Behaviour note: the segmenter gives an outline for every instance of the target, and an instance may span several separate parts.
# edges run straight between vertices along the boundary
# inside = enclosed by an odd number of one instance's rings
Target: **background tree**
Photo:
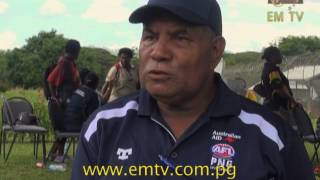
[[[17,48],[13,50],[6,53],[7,61],[8,80],[12,83],[13,86],[21,86],[25,88],[36,87],[40,87],[41,85],[42,78],[45,68],[52,62],[58,58],[63,51],[66,40],[62,35],[57,34],[55,30],[48,32],[41,31],[37,35],[30,38],[26,40],[26,44],[21,48]]]
[[[42,31],[26,40],[26,44],[20,48],[18,48],[8,51],[0,51],[0,92],[12,87],[36,88],[42,86],[42,79],[44,71],[48,65],[57,60],[63,53],[65,44],[68,39],[61,34],[58,34],[56,30],[52,30],[48,32]],[[259,68],[263,66],[263,61],[261,61],[261,52],[243,52],[237,53],[225,52],[224,57],[226,67],[226,76],[234,77],[236,73],[239,76],[248,76],[248,82],[254,82],[257,80],[251,74],[259,74],[261,70]],[[100,48],[82,46],[82,48],[77,63],[79,69],[86,68],[95,72],[96,72],[100,79],[100,85],[104,82],[106,74],[110,68],[116,61],[116,56],[112,55],[108,50]],[[279,44],[274,44],[279,47],[283,54],[287,56],[301,55],[307,52],[311,52],[320,51],[320,41],[319,37],[313,36],[303,37],[289,36],[280,39]],[[135,53],[133,60],[134,65],[138,63],[138,55],[137,48],[132,48]],[[228,69],[230,69],[230,73],[227,73]]]
[[[307,52],[311,52],[320,51],[320,41],[319,37],[315,36],[307,36],[309,37],[301,36],[290,36],[282,38],[281,38],[280,42],[279,40],[278,46],[282,53],[287,56],[290,56],[302,54]]]
[[[7,65],[6,52],[0,50],[0,91],[4,91],[9,88],[10,85],[9,85],[7,69]]]
[[[19,49],[15,49],[12,51],[7,53],[7,69],[8,77],[9,81],[14,85],[12,86],[21,86],[25,88],[36,87],[40,85],[41,84],[42,70],[44,68],[44,64],[37,54],[28,53],[27,51]]]
[[[250,51],[246,52],[234,53],[226,52],[223,57],[227,66],[231,66],[239,64],[249,64],[256,61],[261,58],[261,54],[258,52],[253,52]]]
[[[67,39],[62,34],[58,34],[54,29],[49,32],[42,31],[26,40],[26,45],[4,53],[5,52],[0,53],[0,70],[4,70],[0,77],[7,77],[7,81],[9,82],[14,86],[18,86],[26,88],[34,88],[42,86],[42,77],[47,66],[58,59],[63,54],[65,45]],[[82,47],[79,57],[77,62],[79,69],[86,68],[97,73],[101,80],[100,82],[103,83],[106,74],[109,68],[114,64],[116,57],[112,55],[106,50],[100,48],[88,47]]]
[[[100,84],[103,84],[105,80],[106,75],[111,66],[115,63],[116,59],[116,57],[108,52],[107,50],[99,48],[87,47],[83,47],[80,52],[79,58],[77,62],[79,69],[86,68],[90,70],[96,72],[99,77],[100,81]]]

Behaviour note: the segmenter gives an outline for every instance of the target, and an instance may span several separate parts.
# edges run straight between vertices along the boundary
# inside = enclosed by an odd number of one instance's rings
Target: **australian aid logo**
[[[212,133],[212,137],[211,138],[212,140],[221,141],[226,141],[228,143],[232,143],[236,142],[236,141],[241,139],[241,136],[234,133],[231,133],[223,131],[218,131],[214,130]]]
[[[224,144],[220,143],[221,144],[217,144],[213,145],[211,149],[212,155],[210,166],[212,169],[216,167],[217,166],[221,166],[225,167],[232,166],[233,164],[233,159],[232,159],[235,155],[235,151],[233,147],[232,146],[228,144]]]

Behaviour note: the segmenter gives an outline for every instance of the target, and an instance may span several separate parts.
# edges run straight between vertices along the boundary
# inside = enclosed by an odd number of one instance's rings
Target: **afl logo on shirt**
[[[213,146],[211,150],[212,150],[213,156],[217,158],[231,158],[235,155],[235,151],[233,147],[227,144],[217,144]]]

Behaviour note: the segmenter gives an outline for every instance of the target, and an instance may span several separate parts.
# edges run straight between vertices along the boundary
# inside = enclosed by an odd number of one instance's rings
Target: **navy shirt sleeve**
[[[90,137],[88,141],[85,135],[86,135],[89,122],[86,122],[85,126],[83,126],[87,128],[83,128],[79,138],[76,155],[73,164],[72,171],[71,180],[80,180],[84,179],[86,180],[95,179],[95,177],[94,176],[86,175],[84,169],[84,168],[88,168],[90,165],[93,169],[95,165],[99,165],[97,163],[98,156],[97,133],[93,133]]]
[[[87,117],[96,110],[99,106],[99,102],[98,95],[94,92],[93,91],[90,95],[90,98],[88,98],[87,106],[85,112]]]
[[[290,180],[292,179],[315,180],[315,177],[313,172],[312,171],[312,166],[307,154],[306,150],[302,141],[298,136],[291,128],[292,127],[286,127],[285,133],[286,132],[288,133],[286,134],[285,135],[287,140],[284,149],[280,152],[284,166],[285,173],[286,175],[286,179]]]

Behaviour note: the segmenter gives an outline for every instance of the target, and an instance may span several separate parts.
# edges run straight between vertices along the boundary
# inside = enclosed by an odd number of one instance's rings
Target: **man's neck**
[[[206,111],[210,103],[213,99],[214,98],[215,90],[213,83],[211,81],[210,85],[205,88],[194,97],[190,97],[189,99],[184,102],[168,104],[169,103],[163,103],[158,101],[158,105],[160,110],[160,112],[165,121],[166,121],[176,137],[179,138],[199,117],[202,113]]]
[[[70,61],[74,61],[75,59],[73,55],[67,53],[66,52],[64,56],[66,60]]]

